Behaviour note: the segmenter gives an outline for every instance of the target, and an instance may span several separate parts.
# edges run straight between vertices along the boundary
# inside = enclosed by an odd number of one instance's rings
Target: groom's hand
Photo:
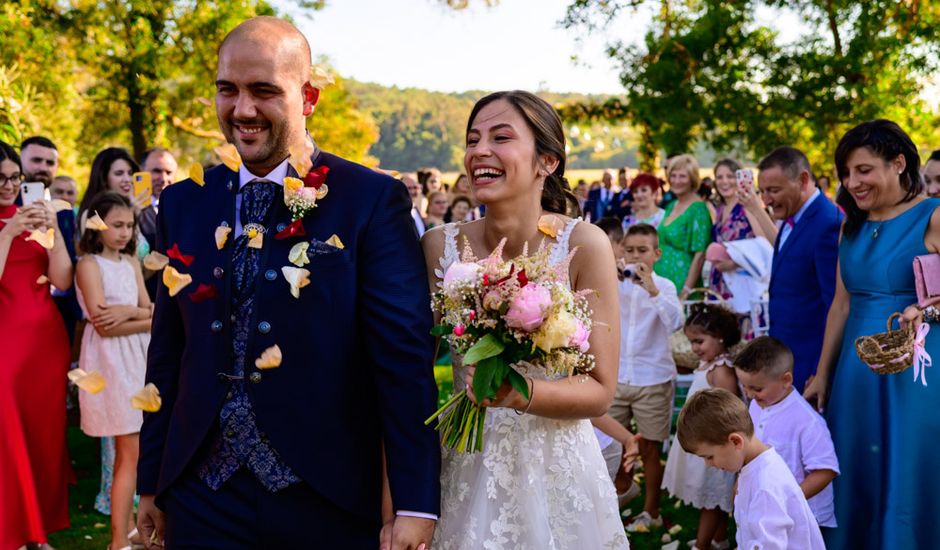
[[[150,550],[164,547],[164,514],[155,504],[154,499],[155,495],[141,495],[139,500],[137,524],[138,530],[143,539],[146,549]]]
[[[392,531],[392,539],[391,550],[430,550],[430,545],[436,523],[434,520],[416,517],[406,516],[399,516],[395,518]]]

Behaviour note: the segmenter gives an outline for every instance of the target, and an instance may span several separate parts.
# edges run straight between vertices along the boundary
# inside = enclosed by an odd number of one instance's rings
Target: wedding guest
[[[59,165],[58,160],[59,153],[56,146],[49,138],[42,136],[32,136],[22,142],[20,148],[20,154],[22,161],[24,180],[28,182],[39,181],[44,183],[48,189],[57,174]]]
[[[702,287],[702,270],[705,259],[705,251],[711,240],[711,231],[712,221],[707,206],[696,193],[699,186],[699,165],[691,155],[678,155],[671,159],[667,168],[667,175],[672,191],[677,198],[666,207],[665,216],[658,228],[662,256],[655,266],[656,273],[668,279],[676,286],[681,296],[687,295],[691,289]]]
[[[66,388],[70,354],[68,339],[50,293],[50,284],[65,290],[72,286],[72,264],[54,211],[43,202],[21,207],[15,205],[24,178],[19,157],[9,144],[0,141],[0,313],[0,346],[3,356],[0,366],[0,490],[0,547],[13,550],[28,543],[46,544],[48,534],[69,527],[68,484],[72,474],[66,446]],[[49,250],[29,238],[34,230],[45,232],[50,229],[54,234]]]
[[[602,180],[595,186],[593,183],[588,193],[588,198],[583,207],[586,219],[594,223],[598,222],[607,215],[614,197],[614,191],[612,190],[613,180],[613,175],[609,170],[605,170],[602,176]]]
[[[618,170],[617,181],[617,189],[611,201],[610,208],[606,215],[612,216],[620,220],[622,220],[631,213],[633,201],[627,167],[622,167]]]
[[[752,185],[742,186],[737,183],[736,172],[743,167],[733,158],[725,158],[718,161],[714,168],[715,184],[718,200],[712,232],[713,242],[720,244],[748,239],[761,238],[767,241],[768,245],[776,240],[778,230]],[[724,274],[738,271],[742,267],[732,260],[713,265],[708,287],[727,301],[733,299],[733,294],[726,283]],[[750,311],[749,299],[747,306],[743,311],[736,307],[737,313],[746,313]],[[758,292],[752,299],[760,299],[762,292]]]
[[[414,222],[417,233],[419,237],[423,235],[426,229],[421,213],[421,205],[424,197],[421,193],[421,187],[417,180],[416,176],[412,173],[404,173],[399,176],[399,180],[404,184],[409,194],[412,204],[410,215]]]
[[[839,474],[839,467],[831,436],[825,420],[792,385],[793,355],[782,342],[768,336],[762,336],[751,341],[734,359],[736,374],[747,397],[751,400],[749,411],[758,438],[775,449],[784,461],[799,485],[820,528],[836,528],[831,481]]]
[[[417,179],[422,188],[422,193],[426,196],[433,192],[444,191],[443,183],[439,169],[432,167],[426,167],[417,169]]]
[[[458,196],[454,198],[450,208],[450,219],[448,222],[462,223],[468,221],[472,207],[471,199],[465,196]]]
[[[629,533],[659,527],[663,523],[660,514],[660,486],[664,475],[661,460],[662,444],[669,436],[672,418],[676,366],[669,348],[669,336],[682,327],[684,315],[675,287],[669,280],[654,273],[653,266],[661,255],[656,229],[644,223],[630,226],[615,253],[622,251],[618,258],[623,278],[619,286],[621,329],[621,339],[617,389],[608,413],[627,429],[635,419],[639,436],[639,451],[643,464],[646,491],[643,510],[626,528]]]
[[[689,398],[679,416],[677,434],[678,441],[686,451],[704,459],[708,465],[730,474],[738,474],[734,499],[734,512],[737,547],[741,549],[780,549],[825,550],[825,545],[819,528],[801,489],[776,449],[763,443],[755,434],[754,426],[742,401],[735,395],[723,389],[706,389]]]
[[[831,201],[833,198],[831,184],[831,179],[827,176],[824,175],[817,178],[817,187],[821,190],[825,197],[829,198]]]
[[[772,211],[773,217],[783,223],[775,243],[769,292],[769,335],[781,340],[794,353],[794,386],[799,390],[804,389],[807,381],[815,373],[823,342],[826,319],[835,289],[838,240],[842,217],[835,205],[823,197],[815,184],[808,160],[802,152],[792,147],[779,147],[763,158],[758,165],[758,182],[765,203]]]
[[[485,219],[460,225],[449,225],[428,232],[423,239],[429,288],[436,291],[439,280],[434,270],[449,268],[465,245],[479,257],[486,257],[500,244],[506,259],[537,251],[542,246],[553,246],[548,262],[560,268],[571,250],[577,250],[568,267],[573,290],[593,289],[587,297],[596,327],[602,322],[605,329],[592,331],[588,341],[597,366],[571,383],[565,376],[559,378],[538,367],[520,366],[529,390],[526,398],[506,381],[494,398],[479,402],[488,409],[481,453],[462,453],[443,447],[441,514],[432,547],[462,549],[507,546],[543,549],[565,540],[580,548],[627,549],[629,545],[621,522],[615,493],[589,419],[605,414],[615,389],[620,330],[617,309],[616,265],[607,236],[595,226],[566,216],[574,199],[563,176],[565,169],[565,135],[560,118],[549,103],[529,92],[511,91],[491,94],[476,102],[468,120],[464,163],[477,199],[488,207]],[[475,367],[462,365],[459,355],[454,354],[455,384],[476,401],[471,383]],[[551,235],[539,229],[547,221],[562,229]],[[563,491],[552,480],[563,480]],[[503,537],[515,530],[512,541]]]
[[[696,540],[690,548],[702,550],[728,548],[727,533],[728,513],[732,511],[734,476],[713,466],[695,453],[689,451],[689,444],[681,444],[678,433],[674,438],[666,463],[662,486],[674,497],[695,508],[700,510]],[[693,350],[700,360],[687,396],[690,401],[694,395],[710,388],[720,388],[738,395],[738,384],[729,350],[740,341],[740,332],[737,319],[733,312],[720,305],[704,303],[692,304],[685,325],[685,331]],[[688,400],[682,410],[690,406]]]
[[[77,200],[77,183],[72,177],[65,175],[61,175],[55,177],[49,187],[51,198],[63,200],[75,207]]]
[[[472,193],[467,175],[461,173],[454,182],[454,183],[449,190],[449,199],[452,201],[459,196],[469,197]]]
[[[836,148],[835,165],[842,186],[837,200],[847,213],[839,249],[835,296],[829,310],[816,377],[804,394],[825,410],[842,473],[834,482],[836,529],[825,534],[828,547],[885,549],[933,547],[940,538],[940,507],[935,494],[940,485],[940,473],[935,466],[940,428],[940,416],[935,413],[940,398],[940,386],[935,379],[928,384],[923,371],[913,380],[910,369],[896,375],[879,375],[860,360],[854,344],[856,338],[885,331],[885,319],[917,301],[912,264],[915,256],[940,253],[940,200],[924,197],[917,146],[896,123],[881,119],[863,123],[847,131]],[[940,330],[916,336],[926,356],[940,357]],[[909,323],[921,314],[912,307],[904,315]]]
[[[925,183],[925,189],[928,196],[934,198],[940,198],[940,150],[936,150],[932,152],[924,166],[923,171],[923,175]]]
[[[424,219],[425,229],[428,230],[438,226],[444,225],[444,217],[447,213],[448,205],[447,196],[445,192],[441,191],[436,191],[428,194],[428,211],[427,215]]]
[[[140,429],[142,421],[141,411],[131,407],[131,397],[143,388],[148,344],[150,340],[151,304],[144,285],[142,269],[136,257],[135,234],[136,215],[129,199],[114,192],[100,193],[88,206],[99,215],[107,226],[105,230],[85,230],[79,244],[83,256],[76,269],[76,280],[79,300],[89,324],[83,334],[79,366],[86,372],[99,372],[108,382],[99,393],[80,391],[81,426],[84,433],[92,437],[113,437],[115,446],[114,464],[110,500],[111,522],[111,549],[130,549],[131,539],[135,534],[133,512]]]
[[[145,151],[141,158],[141,171],[150,173],[152,185],[152,195],[151,204],[141,210],[138,219],[139,232],[151,246],[156,242],[156,219],[159,209],[159,200],[163,189],[174,182],[178,165],[172,154],[166,149],[157,147]],[[156,293],[159,280],[154,272],[145,269],[145,285],[151,301],[156,300]]]
[[[657,206],[656,200],[660,189],[659,179],[649,173],[641,172],[630,182],[630,191],[633,198],[632,212],[623,218],[623,226],[625,230],[636,224],[646,224],[657,228],[665,216],[665,211]]]

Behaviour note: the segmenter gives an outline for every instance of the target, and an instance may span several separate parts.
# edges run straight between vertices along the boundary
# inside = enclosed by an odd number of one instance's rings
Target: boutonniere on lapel
[[[315,148],[311,137],[305,135],[304,142],[299,146],[292,147],[290,151],[290,163],[300,177],[285,177],[284,182],[284,200],[286,205],[291,212],[293,222],[284,232],[294,228],[291,233],[285,236],[301,236],[302,226],[299,221],[317,207],[317,201],[324,199],[327,195],[329,190],[326,184],[329,167],[323,166],[312,169],[312,155]]]

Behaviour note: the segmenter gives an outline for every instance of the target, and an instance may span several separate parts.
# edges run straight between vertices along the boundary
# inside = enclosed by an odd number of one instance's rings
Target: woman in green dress
[[[712,221],[708,208],[696,192],[699,186],[699,166],[693,156],[685,154],[672,158],[667,166],[667,176],[671,189],[677,198],[666,207],[665,218],[658,228],[660,245],[662,252],[661,259],[655,264],[654,271],[673,282],[681,295],[687,294],[690,289],[702,286],[702,270],[705,258],[705,250],[711,241]]]

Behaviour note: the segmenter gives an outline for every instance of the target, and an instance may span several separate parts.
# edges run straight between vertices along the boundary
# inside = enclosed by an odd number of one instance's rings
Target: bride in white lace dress
[[[564,173],[564,137],[560,120],[549,104],[527,92],[503,92],[482,98],[473,109],[468,127],[465,165],[475,197],[487,207],[484,219],[466,224],[445,226],[428,232],[423,240],[431,289],[436,289],[443,271],[457,258],[458,250],[468,245],[477,257],[485,257],[506,237],[505,259],[542,246],[553,246],[552,262],[562,262],[570,249],[578,248],[568,271],[573,289],[596,289],[590,299],[595,325],[589,344],[598,366],[589,374],[572,378],[547,375],[544,369],[530,366],[516,369],[530,381],[530,401],[506,383],[494,399],[480,403],[487,407],[483,452],[462,454],[445,447],[442,456],[442,492],[441,513],[432,545],[436,550],[476,549],[499,550],[628,549],[629,545],[619,513],[615,492],[589,419],[605,414],[616,384],[619,325],[615,263],[608,238],[599,228],[566,217],[568,199],[560,176]],[[468,386],[474,372],[454,358],[455,392]]]

